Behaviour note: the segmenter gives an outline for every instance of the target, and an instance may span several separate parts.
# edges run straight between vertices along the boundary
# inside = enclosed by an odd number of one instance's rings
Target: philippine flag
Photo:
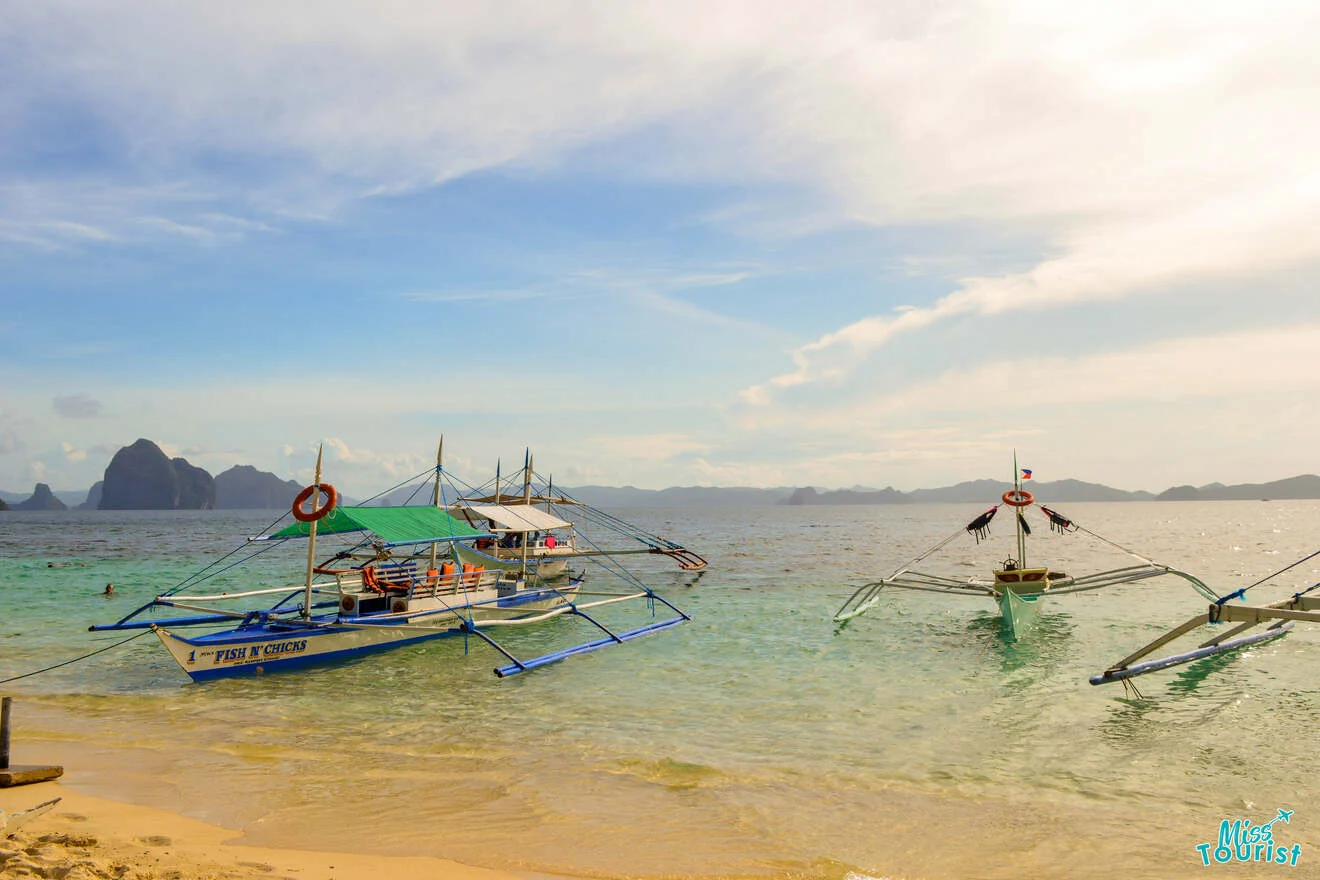
[[[1032,479],[1032,470],[1024,468],[1021,471],[1023,479]]]

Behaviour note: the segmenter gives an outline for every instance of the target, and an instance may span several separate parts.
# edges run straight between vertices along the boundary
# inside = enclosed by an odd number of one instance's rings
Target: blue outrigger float
[[[429,504],[381,506],[340,506],[335,488],[321,481],[321,459],[318,453],[315,479],[292,503],[293,524],[247,541],[254,550],[239,561],[220,560],[114,623],[90,627],[94,632],[150,628],[193,681],[274,672],[337,661],[442,637],[472,636],[488,644],[509,661],[493,670],[501,678],[673,627],[691,618],[600,551],[600,568],[623,584],[617,590],[584,592],[584,572],[548,580],[526,565],[513,569],[487,569],[458,557],[455,547],[497,537],[452,515],[441,461],[423,476],[435,478]],[[307,541],[306,565],[301,584],[204,593],[188,592],[273,548],[295,541]],[[598,638],[522,661],[486,632],[497,627],[532,624],[567,615],[586,620],[602,634]],[[629,601],[644,601],[652,620],[624,630],[605,625],[590,610]],[[341,541],[329,559],[317,565],[317,538]],[[149,621],[145,616],[162,608],[191,614]],[[175,629],[209,626],[213,631],[186,637]],[[274,603],[254,608],[234,605],[252,601]],[[655,620],[660,606],[674,615]]]
[[[1216,655],[1229,653],[1286,635],[1298,621],[1320,623],[1320,595],[1312,595],[1320,587],[1320,583],[1315,583],[1281,600],[1265,604],[1250,604],[1245,602],[1247,592],[1320,555],[1320,551],[1316,551],[1249,585],[1221,596],[1209,594],[1211,602],[1207,610],[1185,621],[1089,679],[1092,685],[1121,682],[1127,687],[1133,678]],[[1170,645],[1183,643],[1192,637],[1200,640],[1196,646],[1151,659],[1147,658]]]

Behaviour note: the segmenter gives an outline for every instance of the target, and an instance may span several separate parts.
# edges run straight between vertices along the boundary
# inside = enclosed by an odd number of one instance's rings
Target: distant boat
[[[252,561],[273,547],[307,541],[305,570],[300,585],[194,592],[202,583],[232,568],[235,562],[209,566],[182,586],[162,594],[115,623],[90,627],[95,631],[150,628],[186,674],[196,681],[273,672],[337,661],[446,636],[472,635],[492,646],[509,662],[495,669],[497,675],[506,676],[672,627],[691,618],[616,564],[602,569],[619,587],[593,583],[590,601],[582,601],[580,574],[552,581],[538,575],[533,567],[484,568],[451,555],[458,544],[496,538],[449,514],[442,501],[442,465],[422,476],[434,479],[428,505],[338,506],[336,489],[321,481],[321,460],[318,454],[315,479],[292,503],[293,524],[249,540],[254,549],[243,561]],[[602,637],[528,660],[520,660],[487,633],[495,628],[536,623],[570,614],[596,625]],[[624,630],[602,625],[589,610],[636,599],[647,607],[651,620]],[[316,565],[317,541],[333,536],[345,543],[329,558]],[[190,616],[150,621],[142,616],[158,609],[188,611]],[[228,625],[225,629],[185,637],[177,629]],[[655,620],[657,609],[667,609],[674,615]]]
[[[1209,588],[1192,575],[1123,550],[1140,563],[1083,575],[1072,575],[1053,571],[1047,566],[1029,564],[1027,558],[1031,528],[1023,513],[1035,506],[1052,529],[1060,533],[1083,533],[1116,548],[1116,544],[1088,530],[1053,509],[1037,503],[1032,493],[1023,488],[1022,473],[1015,463],[1014,487],[1003,494],[999,503],[980,514],[968,524],[884,578],[859,587],[837,611],[833,620],[843,623],[874,608],[886,587],[958,595],[988,597],[996,602],[1009,639],[1021,639],[1035,624],[1045,597],[1093,590],[1168,575],[1182,577],[1205,596],[1213,595]],[[1015,551],[986,576],[963,577],[919,571],[915,568],[965,534],[979,541],[989,536],[990,523],[1003,505],[1013,512],[1016,538]]]
[[[493,484],[463,494],[446,509],[473,527],[491,532],[494,537],[454,543],[454,553],[461,562],[509,572],[526,567],[544,578],[564,577],[572,561],[595,557],[612,557],[637,554],[663,555],[675,560],[684,571],[701,571],[708,562],[695,552],[678,543],[648,531],[569,496],[535,473],[530,449],[518,474],[506,482],[497,467]],[[577,531],[578,520],[601,527],[611,542],[607,547],[588,540]]]

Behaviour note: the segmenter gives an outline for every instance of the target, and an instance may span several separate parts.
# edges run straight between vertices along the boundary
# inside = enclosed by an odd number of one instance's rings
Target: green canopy
[[[427,506],[393,507],[350,507],[337,507],[317,523],[317,534],[332,534],[366,530],[379,537],[388,545],[471,539],[488,534],[450,516],[443,509]],[[310,523],[296,522],[270,535],[270,539],[304,537],[310,534]]]

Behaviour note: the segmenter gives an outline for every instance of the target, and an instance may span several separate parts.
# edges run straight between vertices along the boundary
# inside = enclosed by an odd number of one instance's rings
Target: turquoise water
[[[1320,790],[1309,770],[1320,691],[1313,672],[1320,650],[1312,625],[1243,655],[1216,658],[1141,679],[1141,700],[1086,678],[1205,604],[1176,578],[1047,600],[1036,630],[1023,642],[1008,643],[991,600],[897,593],[843,628],[829,618],[856,586],[888,572],[981,512],[975,504],[890,507],[619,510],[629,519],[699,550],[712,564],[698,579],[644,556],[634,568],[695,621],[661,634],[506,680],[490,673],[500,659],[488,648],[445,639],[306,674],[190,684],[151,636],[73,665],[3,686],[18,698],[15,760],[25,744],[66,765],[68,783],[91,793],[163,806],[242,830],[251,843],[448,857],[479,865],[579,876],[974,877],[1181,877],[1206,873],[1194,845],[1213,840],[1224,817],[1267,821],[1279,807],[1298,810],[1278,840],[1297,841],[1320,864]],[[123,634],[86,632],[167,588],[266,525],[270,514],[72,512],[0,515],[0,679],[121,641]],[[1227,593],[1317,549],[1320,502],[1064,504],[1064,514],[1123,545],[1196,574]],[[1071,573],[1124,564],[1128,560],[1080,535],[1056,536],[1039,524],[1031,559]],[[925,569],[976,575],[1011,553],[1009,524],[1000,519],[988,543],[959,542]],[[501,635],[520,657],[563,644],[564,627],[550,624]],[[1293,570],[1258,598],[1273,599],[1320,579],[1315,559]],[[114,600],[99,595],[107,581],[117,585]]]

